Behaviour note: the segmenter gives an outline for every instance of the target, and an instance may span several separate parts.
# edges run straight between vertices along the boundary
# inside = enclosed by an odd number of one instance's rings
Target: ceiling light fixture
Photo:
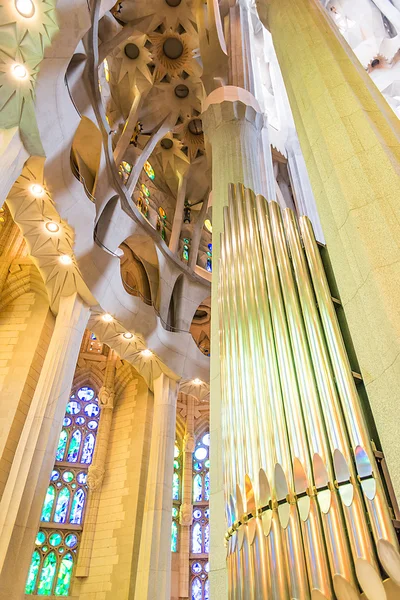
[[[35,6],[32,0],[15,0],[15,5],[16,9],[20,15],[26,18],[29,18],[33,16],[35,12]]]
[[[152,354],[151,350],[147,349],[146,349],[141,352],[142,356],[145,356],[143,357],[147,358],[152,356]]]
[[[27,75],[27,71],[25,67],[21,64],[15,64],[12,69],[13,74],[16,78],[21,79],[25,78]]]
[[[202,382],[199,378],[195,378],[193,381],[193,384],[197,385],[201,385],[202,383]]]
[[[128,340],[130,340],[134,337],[132,333],[128,332],[125,332],[123,335],[124,338]]]
[[[35,196],[39,196],[43,195],[44,191],[44,188],[39,184],[33,184],[30,188],[31,193]]]
[[[182,99],[186,98],[189,94],[189,87],[184,84],[178,84],[175,88],[174,90],[175,96],[181,99]]]
[[[103,315],[102,318],[104,322],[109,323],[113,321],[113,318],[111,314],[107,313]]]
[[[51,233],[56,233],[58,232],[60,228],[58,224],[54,222],[50,221],[45,224],[46,229]]]
[[[72,264],[72,259],[70,255],[64,254],[65,255],[61,255],[59,258],[60,263],[64,265],[68,265]]]

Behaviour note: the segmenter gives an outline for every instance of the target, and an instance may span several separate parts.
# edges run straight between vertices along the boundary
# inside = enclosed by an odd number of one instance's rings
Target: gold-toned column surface
[[[398,458],[398,416],[400,412],[400,357],[400,314],[399,310],[400,238],[400,124],[393,112],[324,11],[321,0],[258,0],[259,16],[271,33],[290,102],[296,127],[314,194],[335,277],[376,425],[397,495],[400,500],[400,462]]]
[[[305,217],[301,219],[302,241],[295,214],[287,208],[282,215],[279,205],[238,186],[230,186],[228,207],[224,208],[224,230],[221,236],[221,258],[218,294],[221,359],[222,423],[226,508],[228,527],[226,537],[230,600],[245,600],[254,598],[332,600],[358,600],[361,586],[367,600],[387,600],[382,568],[396,586],[399,582],[399,549],[388,506],[343,342],[321,260],[310,222]]]

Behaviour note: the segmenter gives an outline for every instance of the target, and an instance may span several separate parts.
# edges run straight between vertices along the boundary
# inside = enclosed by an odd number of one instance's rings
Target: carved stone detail
[[[192,525],[193,519],[193,506],[190,504],[182,503],[180,509],[179,518],[179,522],[181,526],[189,527]]]
[[[94,491],[100,487],[102,483],[105,473],[105,469],[95,465],[90,465],[88,472],[87,482],[88,488],[92,491]]]
[[[192,434],[190,433],[186,433],[183,439],[183,451],[193,453],[195,448],[195,440]]]
[[[100,390],[98,397],[100,405],[101,405],[102,409],[107,408],[113,408],[114,404],[114,402],[115,394],[113,390],[107,387],[103,386]]]

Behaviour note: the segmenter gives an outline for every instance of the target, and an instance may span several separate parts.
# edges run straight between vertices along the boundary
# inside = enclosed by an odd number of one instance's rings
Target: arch
[[[89,118],[82,116],[81,121],[76,131],[72,142],[71,153],[71,168],[74,175],[83,185],[87,196],[93,201],[95,193],[102,149],[102,137],[98,128]]]

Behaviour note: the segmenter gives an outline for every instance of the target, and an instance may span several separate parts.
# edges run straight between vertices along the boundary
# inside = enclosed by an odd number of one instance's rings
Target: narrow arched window
[[[70,592],[71,583],[84,521],[87,492],[87,477],[88,469],[93,459],[100,414],[100,409],[95,392],[90,386],[83,386],[72,395],[67,405],[55,458],[55,462],[44,501],[40,521],[40,525],[36,540],[26,583],[25,594],[32,595],[67,596]]]
[[[182,475],[182,452],[177,442],[176,441],[174,448],[174,468],[172,486],[172,497],[173,501],[172,516],[171,541],[171,552],[178,552],[179,542],[179,512],[181,501]]]

